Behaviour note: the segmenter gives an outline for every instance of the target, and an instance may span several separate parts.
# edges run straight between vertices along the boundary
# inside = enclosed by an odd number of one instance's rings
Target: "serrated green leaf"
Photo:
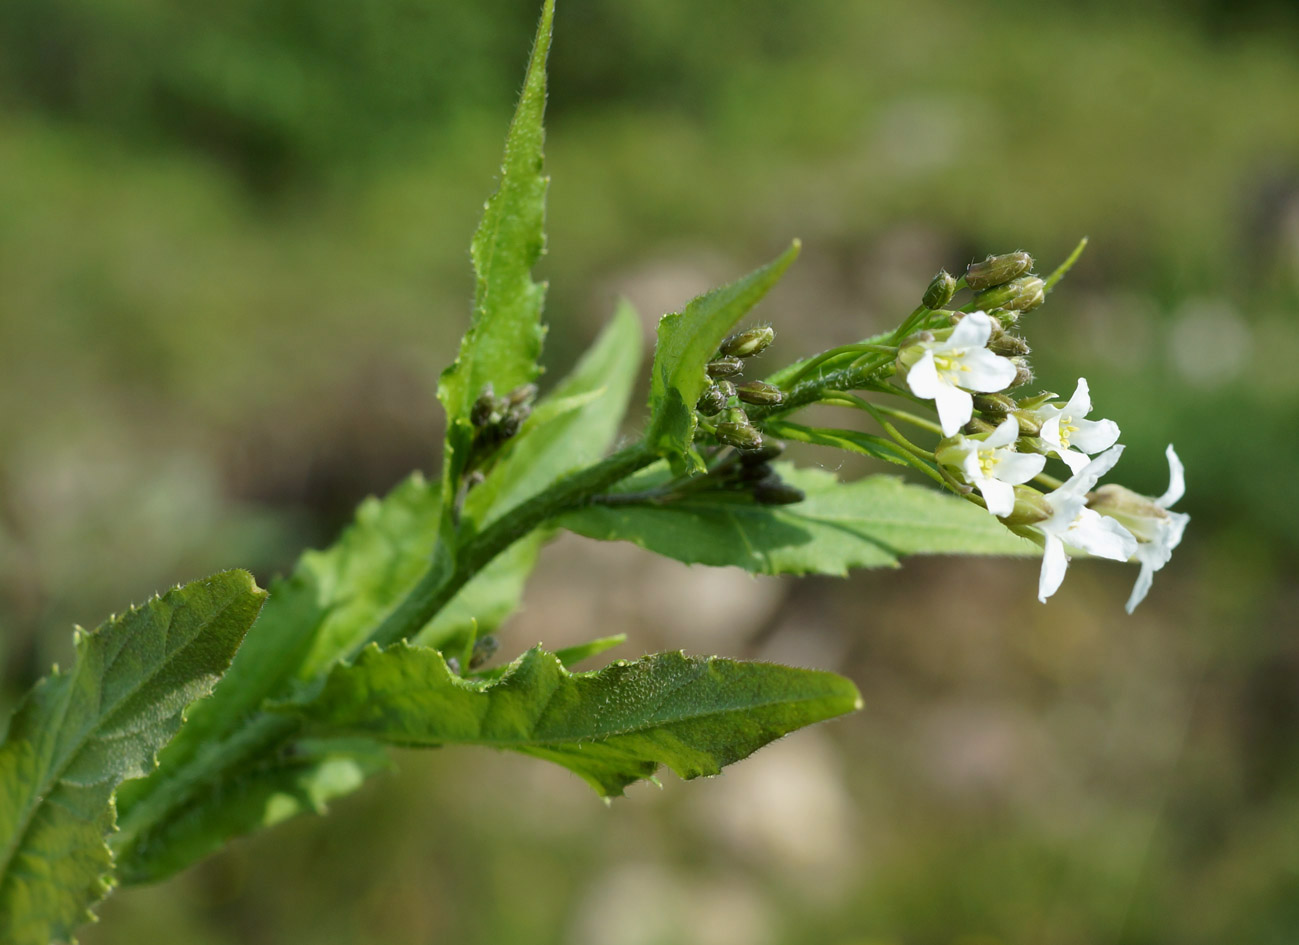
[[[537,362],[545,333],[541,321],[545,285],[532,280],[531,270],[544,252],[544,210],[548,179],[543,175],[544,111],[546,96],[546,62],[551,39],[554,0],[545,1],[520,98],[507,136],[498,190],[488,201],[470,247],[476,277],[473,316],[456,360],[441,375],[438,393],[447,415],[443,473],[444,533],[450,538],[450,512],[472,443],[473,429],[468,417],[473,403],[489,381],[499,394],[535,379],[539,372]]]
[[[213,697],[194,706],[188,726],[160,753],[158,769],[146,778],[123,786],[118,795],[120,831],[113,839],[124,877],[156,879],[189,863],[184,854],[204,856],[232,836],[260,829],[269,822],[255,799],[279,798],[285,791],[285,773],[279,769],[244,765],[239,752],[241,734],[266,698],[285,695],[294,679],[309,678],[353,651],[427,568],[440,514],[439,489],[416,472],[382,499],[368,498],[358,509],[356,519],[329,549],[305,552],[291,576],[273,584],[271,598]],[[475,576],[419,635],[420,640],[438,646],[462,642],[468,628],[480,633],[495,628],[516,607],[544,536],[535,533],[522,539]],[[292,768],[295,781],[304,783],[314,776],[301,758]],[[358,770],[374,770],[368,755],[352,759]]]
[[[622,644],[627,640],[626,634],[619,634],[592,640],[582,644],[555,650],[554,655],[564,667],[570,668],[576,664]],[[470,678],[481,680],[498,679],[507,672],[509,666],[501,666],[470,674]]]
[[[688,563],[740,567],[757,573],[845,575],[852,568],[896,566],[901,555],[919,554],[1038,555],[1041,551],[1031,542],[1015,536],[984,510],[929,488],[908,484],[892,477],[876,476],[841,484],[831,472],[778,465],[780,476],[806,493],[805,501],[785,506],[760,506],[745,495],[729,492],[697,492],[661,504],[592,505],[560,517],[558,524],[593,539],[630,541],[656,553]],[[619,490],[633,493],[656,487],[671,478],[665,466],[660,464],[628,479]]]
[[[736,323],[764,297],[798,255],[800,244],[796,239],[787,251],[772,262],[732,283],[711,291],[692,300],[682,312],[665,315],[659,322],[657,343],[651,377],[650,409],[651,419],[645,442],[679,468],[703,471],[702,463],[692,446],[697,423],[695,406],[709,382],[705,367]]]
[[[604,796],[616,796],[637,779],[649,778],[663,764],[685,779],[714,774],[769,742],[800,727],[852,711],[861,704],[853,683],[833,673],[664,652],[631,662],[620,661],[595,672],[571,674],[554,655],[535,647],[516,660],[502,677],[486,684],[452,675],[438,651],[400,644],[384,650],[368,647],[353,665],[332,669],[320,692],[305,703],[281,707],[325,731],[363,735],[402,745],[476,744],[515,751],[552,761],[577,773]]]
[[[482,528],[507,511],[539,493],[568,472],[601,459],[616,436],[636,378],[641,359],[641,323],[631,304],[622,300],[607,327],[553,394],[544,398],[483,483],[468,494],[463,518]],[[571,404],[571,409],[555,409]]]
[[[105,838],[114,826],[113,792],[124,779],[141,777],[152,768],[155,754],[182,725],[185,706],[208,693],[227,666],[266,597],[245,571],[229,571],[177,588],[104,623],[92,633],[78,632],[73,668],[42,679],[17,709],[0,750],[0,939],[8,945],[45,945],[53,938],[65,938],[90,915],[89,908],[108,892],[111,855]]]

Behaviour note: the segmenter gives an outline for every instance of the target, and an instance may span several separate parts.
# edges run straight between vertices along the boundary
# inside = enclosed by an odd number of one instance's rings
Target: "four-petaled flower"
[[[1132,558],[1140,564],[1140,572],[1126,606],[1128,614],[1145,598],[1152,584],[1154,572],[1161,569],[1170,559],[1174,548],[1179,544],[1189,519],[1188,514],[1169,511],[1169,507],[1180,499],[1185,491],[1184,467],[1171,444],[1167,447],[1166,454],[1170,469],[1170,484],[1165,493],[1154,499],[1137,494],[1119,485],[1104,485],[1089,496],[1088,504],[1090,508],[1118,522],[1134,535],[1138,541]]]
[[[992,353],[986,347],[992,332],[992,321],[985,312],[976,311],[967,314],[952,330],[946,340],[920,341],[899,351],[899,360],[906,371],[906,382],[915,396],[934,400],[943,434],[952,437],[973,415],[973,402],[970,392],[996,392],[1007,388],[1017,376],[1017,368],[1009,359]]]
[[[1107,449],[1117,442],[1120,433],[1118,425],[1110,420],[1091,421],[1084,419],[1092,408],[1087,381],[1080,377],[1075,392],[1064,407],[1048,404],[1038,408],[1032,412],[1042,420],[1040,437],[1052,448],[1052,452],[1068,465],[1072,473],[1077,473],[1089,463],[1089,456]]]
[[[966,482],[978,488],[984,498],[988,511],[997,516],[1011,515],[1015,499],[1013,485],[1027,482],[1042,471],[1046,460],[1046,456],[1016,452],[1013,446],[1019,435],[1019,425],[1013,417],[1008,417],[991,433],[982,439],[960,436],[944,441],[935,452],[937,462],[959,469]]]
[[[1101,514],[1087,507],[1088,492],[1117,462],[1124,448],[1116,445],[1089,462],[1058,488],[1043,497],[1052,514],[1048,519],[1035,523],[1046,539],[1039,583],[1039,600],[1044,602],[1060,587],[1069,561],[1066,546],[1100,557],[1123,561],[1129,560],[1136,552],[1138,540],[1115,519]]]

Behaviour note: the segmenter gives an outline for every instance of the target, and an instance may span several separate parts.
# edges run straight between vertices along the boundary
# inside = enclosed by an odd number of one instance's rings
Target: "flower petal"
[[[1094,454],[1106,449],[1117,442],[1120,432],[1118,425],[1112,420],[1091,421],[1075,419],[1074,423],[1077,427],[1070,439],[1071,445],[1085,453]]]
[[[1019,484],[1027,482],[1042,471],[1046,461],[1046,457],[1039,454],[1021,453],[1006,451],[1002,451],[995,469],[996,478],[1006,483]]]
[[[1008,516],[1014,508],[1014,491],[1013,486],[1006,482],[993,478],[984,478],[978,483],[978,487],[984,498],[989,512],[997,516]]]
[[[1088,465],[1091,460],[1086,454],[1074,450],[1057,448],[1052,452],[1070,468],[1072,474],[1076,475]]]
[[[1127,562],[1136,552],[1138,543],[1135,537],[1115,519],[1100,514],[1091,509],[1083,509],[1078,518],[1063,537],[1068,544],[1094,556]]]
[[[943,383],[935,379],[935,392],[932,396],[935,402],[942,430],[945,436],[952,436],[966,423],[971,419],[973,411],[973,399],[969,393],[949,384]]]
[[[945,351],[960,348],[982,348],[986,346],[992,334],[992,323],[990,317],[982,311],[975,311],[967,314],[957,323],[948,339],[940,344],[939,350]]]
[[[942,385],[939,378],[932,350],[925,350],[918,360],[910,367],[905,381],[916,396],[926,399],[936,399],[937,391]]]
[[[969,390],[983,392],[996,392],[1008,388],[1016,377],[1017,369],[1009,359],[995,354],[985,348],[978,348],[967,351],[960,359],[962,369],[959,379],[960,386]]]
[[[1116,465],[1124,450],[1124,445],[1117,444],[1103,453],[1091,459],[1086,465],[1061,487],[1075,493],[1084,493],[1091,490],[1101,478]]]
[[[1075,391],[1063,409],[1064,414],[1071,417],[1075,420],[1085,417],[1092,409],[1088,383],[1085,378],[1079,378]]]
[[[1016,441],[1019,435],[1019,423],[1014,417],[1006,417],[993,432],[989,434],[983,442],[983,448],[999,448],[1008,446]]]
[[[1143,563],[1130,596],[1125,606],[1126,613],[1132,614],[1137,606],[1146,596],[1153,582],[1153,569]]]
[[[1185,486],[1184,467],[1171,444],[1165,449],[1170,469],[1170,484],[1167,491],[1155,501],[1156,505],[1166,509],[1179,500],[1185,494]]]
[[[1057,591],[1063,580],[1067,569],[1068,561],[1063,544],[1058,537],[1047,534],[1045,538],[1045,544],[1039,580],[1038,600],[1044,602]]]

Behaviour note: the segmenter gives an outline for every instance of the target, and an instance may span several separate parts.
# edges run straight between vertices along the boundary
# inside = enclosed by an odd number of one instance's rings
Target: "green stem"
[[[1088,244],[1088,237],[1083,237],[1072,252],[1045,280],[1044,292],[1049,293],[1058,282],[1065,276],[1078,260]]]
[[[461,546],[450,574],[431,567],[398,605],[356,650],[373,643],[383,647],[415,636],[467,582],[504,550],[549,519],[580,506],[627,476],[655,461],[659,456],[642,442],[621,450],[599,463],[565,477],[545,491],[517,507]]]

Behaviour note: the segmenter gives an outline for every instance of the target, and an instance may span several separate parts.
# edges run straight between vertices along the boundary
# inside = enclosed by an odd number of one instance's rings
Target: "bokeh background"
[[[86,943],[573,943],[577,945],[1291,943],[1299,939],[1299,494],[1290,483],[1299,451],[1299,15],[1287,0],[1202,0],[1166,4],[800,0],[563,0],[557,15],[549,119],[549,377],[569,366],[623,292],[652,320],[802,238],[804,256],[759,313],[779,330],[772,364],[889,326],[912,307],[932,274],[996,251],[1029,248],[1048,269],[1085,233],[1092,248],[1029,327],[1042,384],[1065,394],[1086,373],[1099,411],[1125,428],[1124,483],[1156,495],[1167,484],[1162,447],[1171,439],[1188,465],[1188,537],[1134,618],[1121,612],[1135,570],[1099,563],[1077,565],[1049,607],[1035,602],[1035,562],[915,560],[900,571],[791,582],[686,567],[569,537],[548,548],[519,615],[503,629],[504,653],[627,631],[624,657],[665,646],[835,668],[859,682],[866,710],[775,744],[716,780],[640,788],[607,809],[573,776],[526,759],[465,750],[399,755],[400,770],[337,804],[328,820],[302,819],[234,847],[168,883],[115,896]],[[494,174],[537,11],[533,0],[226,0],[4,0],[0,27],[0,710],[70,648],[70,632],[174,582],[237,565],[265,579],[338,532],[358,500],[438,461],[437,375],[465,324],[472,284],[465,247]]]

